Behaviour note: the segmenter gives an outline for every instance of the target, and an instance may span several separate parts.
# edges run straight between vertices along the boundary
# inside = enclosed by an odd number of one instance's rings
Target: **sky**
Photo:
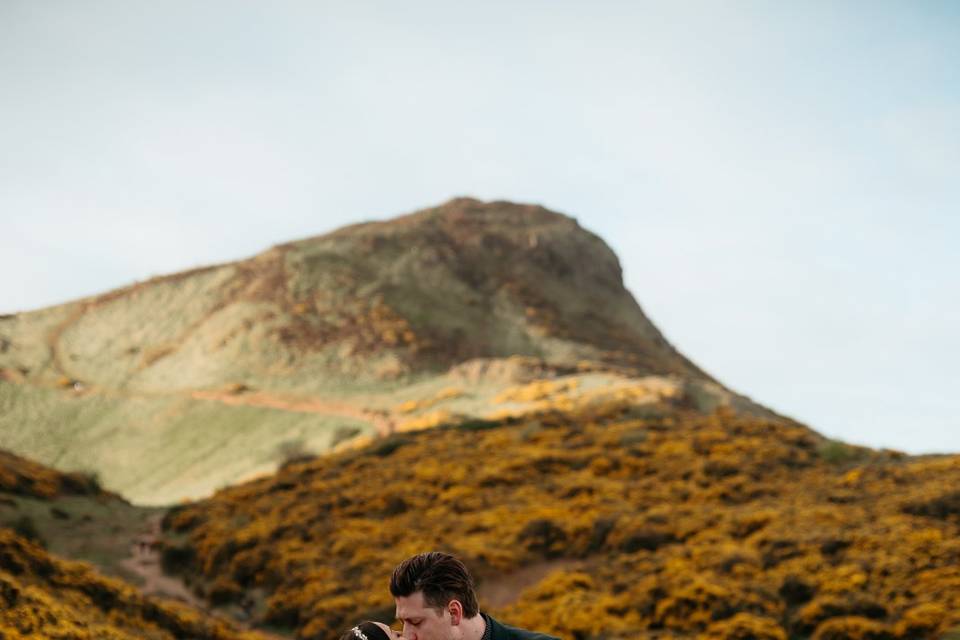
[[[192,267],[248,257],[276,244],[361,221],[388,218],[461,196],[537,203],[570,216],[607,241],[621,259],[626,285],[672,344],[726,385],[835,439],[916,453],[960,451],[960,421],[956,407],[960,350],[960,4],[953,2],[756,1],[612,2],[294,2],[89,0],[85,2],[0,0],[0,314],[35,309]]]

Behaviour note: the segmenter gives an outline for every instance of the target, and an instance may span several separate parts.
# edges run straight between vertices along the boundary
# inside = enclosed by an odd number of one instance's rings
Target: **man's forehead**
[[[398,615],[402,611],[417,611],[427,608],[427,603],[423,600],[423,591],[415,591],[408,596],[398,596],[394,599],[397,604],[397,611]]]
[[[418,591],[406,596],[397,596],[395,599],[397,617],[402,617],[413,613],[422,614],[427,611],[434,612],[431,608],[427,607],[422,591]]]

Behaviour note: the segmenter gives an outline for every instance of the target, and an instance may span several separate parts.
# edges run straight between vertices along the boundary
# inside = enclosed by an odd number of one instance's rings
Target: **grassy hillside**
[[[536,206],[460,199],[392,220],[352,226],[326,235],[277,246],[247,260],[155,278],[97,296],[46,309],[0,318],[0,446],[64,470],[97,471],[105,485],[142,504],[162,504],[209,495],[215,488],[273,470],[291,455],[323,452],[350,436],[369,437],[411,417],[395,408],[457,383],[447,372],[465,363],[521,357],[541,363],[544,372],[604,371],[629,376],[665,376],[719,386],[668,344],[623,286],[618,259],[604,243],[568,217]],[[485,379],[470,400],[475,408],[516,381]],[[473,384],[459,385],[474,394]]]
[[[257,621],[295,631],[300,638],[325,638],[357,618],[393,618],[387,582],[392,567],[410,553],[442,548],[462,556],[481,581],[481,607],[507,620],[574,640],[601,638],[913,639],[938,638],[960,622],[960,457],[913,459],[891,452],[875,452],[824,440],[798,424],[733,414],[728,408],[706,417],[686,406],[688,398],[642,405],[626,401],[493,422],[472,422],[381,440],[368,447],[286,467],[275,476],[223,490],[210,499],[175,509],[167,516],[166,566],[187,576],[201,595],[224,607],[248,597]]]

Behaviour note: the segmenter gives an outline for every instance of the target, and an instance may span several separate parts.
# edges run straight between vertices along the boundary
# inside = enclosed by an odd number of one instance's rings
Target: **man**
[[[402,637],[407,640],[559,640],[553,637],[508,626],[479,611],[473,580],[463,563],[452,555],[440,552],[430,552],[416,555],[406,560],[396,567],[390,580],[390,590],[395,599],[397,617],[403,624]]]

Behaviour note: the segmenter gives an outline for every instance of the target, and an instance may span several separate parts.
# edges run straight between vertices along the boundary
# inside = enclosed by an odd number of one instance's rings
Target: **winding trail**
[[[161,522],[164,514],[160,513],[150,517],[144,530],[134,537],[129,546],[130,555],[119,564],[132,574],[142,579],[143,583],[140,589],[145,595],[163,597],[177,600],[209,614],[204,602],[194,596],[181,580],[163,573],[160,561]]]
[[[389,411],[367,409],[349,403],[318,398],[287,395],[261,391],[229,391],[205,390],[158,392],[121,390],[78,381],[72,389],[66,389],[58,384],[30,381],[0,369],[0,381],[46,389],[60,389],[78,396],[93,395],[114,398],[137,398],[188,397],[195,400],[221,403],[226,405],[259,407],[288,412],[315,414],[356,419],[370,423],[380,437],[395,433],[397,420]],[[58,366],[58,371],[68,378],[66,370]]]
[[[267,640],[289,640],[288,636],[284,636],[258,629],[250,625],[249,621],[226,616],[219,612],[211,611],[205,602],[195,596],[181,579],[164,573],[161,566],[160,553],[162,530],[161,523],[165,513],[158,513],[148,519],[144,528],[131,540],[129,548],[130,555],[119,564],[127,571],[142,580],[142,584],[136,586],[145,596],[175,600],[193,608],[205,615],[219,618],[241,629],[254,630]]]
[[[566,559],[551,560],[533,564],[508,574],[503,574],[480,581],[477,591],[480,598],[487,607],[496,608],[506,607],[516,602],[524,590],[535,585],[552,572],[562,570],[574,570],[583,565],[582,561]]]
[[[385,436],[394,432],[396,425],[395,420],[386,412],[368,410],[342,402],[336,402],[312,398],[299,398],[257,391],[236,393],[219,391],[193,391],[188,394],[193,399],[219,402],[223,404],[262,407],[298,413],[311,413],[358,419],[372,423],[379,436]]]

